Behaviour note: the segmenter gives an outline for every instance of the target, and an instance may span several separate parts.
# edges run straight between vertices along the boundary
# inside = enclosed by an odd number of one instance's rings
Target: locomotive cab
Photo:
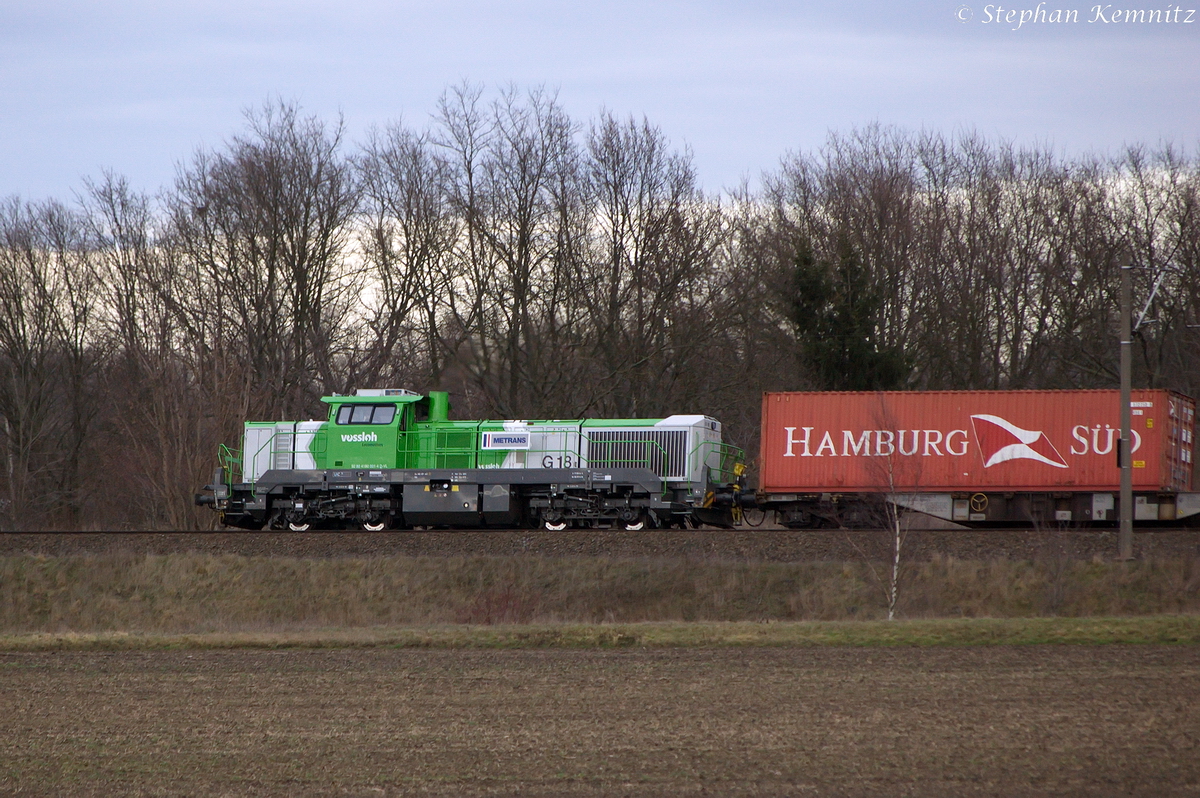
[[[373,390],[360,390],[355,396],[334,396],[321,399],[330,406],[326,427],[328,445],[324,464],[317,467],[357,469],[384,469],[401,467],[401,453],[405,448],[405,432],[412,427],[413,406],[428,400],[416,393],[402,389],[377,389]]]

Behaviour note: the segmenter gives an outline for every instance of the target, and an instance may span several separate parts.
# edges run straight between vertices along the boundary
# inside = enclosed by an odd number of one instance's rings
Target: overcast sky
[[[1019,25],[1021,9],[1037,12],[1037,3],[1002,5],[977,2],[701,2],[625,1],[297,2],[235,1],[73,2],[1,0],[0,16],[0,196],[70,199],[85,178],[110,168],[149,193],[171,183],[176,165],[200,147],[215,148],[242,128],[244,109],[279,96],[325,118],[343,114],[351,140],[399,118],[425,126],[443,89],[458,82],[549,86],[574,119],[585,122],[602,108],[651,119],[677,147],[690,146],[704,186],[714,192],[775,168],[784,152],[818,148],[829,132],[875,122],[951,133],[966,128],[1023,143],[1050,144],[1064,154],[1118,151],[1125,143],[1171,141],[1194,153],[1200,140],[1200,13],[1200,0],[1120,2],[1119,8],[1166,12],[1170,22],[1111,21],[1117,6],[1065,2],[1043,3],[1045,14]],[[1051,23],[1055,8],[1077,13],[1074,21]]]

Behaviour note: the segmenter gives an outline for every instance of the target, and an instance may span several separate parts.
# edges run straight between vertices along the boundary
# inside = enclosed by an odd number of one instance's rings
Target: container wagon
[[[765,393],[763,398],[758,506],[775,510],[781,523],[793,528],[870,523],[882,496],[896,505],[969,526],[1038,525],[1110,523],[1118,520],[1120,472],[1117,456],[1120,433],[1120,394],[1115,390],[1031,391],[859,392]],[[1200,520],[1200,493],[1194,483],[1195,401],[1167,390],[1140,390],[1132,393],[1132,463],[1135,523],[1176,525]]]

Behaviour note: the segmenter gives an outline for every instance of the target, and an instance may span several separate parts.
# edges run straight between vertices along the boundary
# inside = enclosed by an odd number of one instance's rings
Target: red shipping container
[[[1116,491],[1121,480],[1116,454],[1120,428],[1120,393],[1114,390],[1075,391],[841,392],[765,393],[763,401],[759,489],[767,493],[798,493],[909,490],[930,491]],[[1195,401],[1166,390],[1141,390],[1132,392],[1133,478],[1135,490],[1186,491],[1191,489],[1195,446]]]

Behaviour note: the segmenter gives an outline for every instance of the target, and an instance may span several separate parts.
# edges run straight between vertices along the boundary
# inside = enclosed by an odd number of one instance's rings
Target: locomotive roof
[[[411,392],[401,394],[393,394],[387,395],[381,394],[337,395],[321,397],[321,401],[328,404],[338,404],[357,403],[370,404],[393,403],[411,403],[426,399],[423,395]]]

